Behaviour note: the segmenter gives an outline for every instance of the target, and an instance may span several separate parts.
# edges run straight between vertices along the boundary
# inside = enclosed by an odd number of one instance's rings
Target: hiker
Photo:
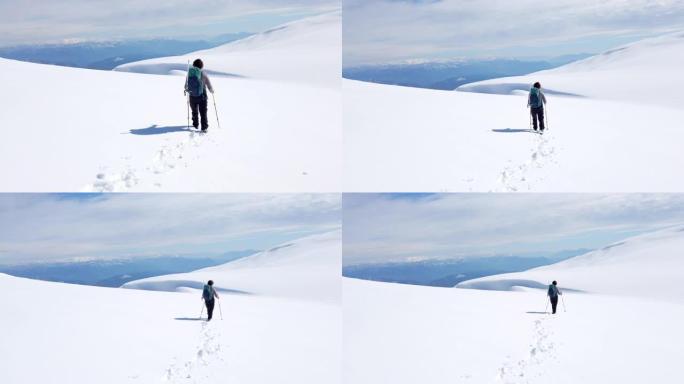
[[[561,293],[557,287],[557,282],[553,281],[551,285],[550,284],[548,290],[547,295],[549,296],[551,303],[552,309],[552,313],[555,314],[556,313],[556,309],[558,302],[558,296],[563,294]]]
[[[538,121],[539,123],[540,130],[542,133],[545,129],[544,114],[544,106],[547,102],[545,96],[541,90],[541,86],[539,82],[535,82],[529,93],[527,107],[531,108],[530,111],[532,118],[534,131],[538,131]]]
[[[192,111],[192,122],[195,129],[200,125],[198,119],[198,113],[201,118],[201,128],[202,132],[206,132],[208,128],[207,109],[208,102],[207,93],[207,88],[213,94],[214,90],[208,76],[202,71],[203,63],[201,59],[196,59],[187,74],[184,94],[189,94],[189,105]]]
[[[208,317],[207,321],[211,321],[215,302],[214,298],[219,298],[219,295],[213,287],[213,281],[209,279],[208,284],[204,285],[202,296],[205,302],[207,309]]]

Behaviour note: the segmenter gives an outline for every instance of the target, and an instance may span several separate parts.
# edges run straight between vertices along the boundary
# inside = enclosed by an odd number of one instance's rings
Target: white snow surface
[[[341,383],[341,304],[321,294],[297,298],[292,290],[289,297],[273,292],[272,287],[260,288],[259,283],[269,284],[282,273],[286,280],[295,276],[292,270],[302,268],[301,279],[310,278],[313,272],[325,273],[329,285],[336,284],[339,299],[340,282],[339,271],[332,277],[324,266],[332,261],[331,234],[294,242],[290,248],[299,250],[302,254],[270,252],[270,262],[241,262],[243,268],[225,274],[234,280],[225,280],[219,271],[211,275],[221,290],[211,323],[199,319],[202,306],[201,290],[186,288],[184,293],[94,287],[37,281],[0,274],[0,301],[6,310],[0,320],[4,340],[0,344],[0,359],[3,363],[0,372],[0,382],[4,384],[37,383],[147,383]],[[315,289],[316,281],[308,280],[309,288]],[[254,292],[238,293],[236,287]],[[252,278],[261,280],[241,284]],[[330,294],[330,287],[320,287]],[[263,274],[255,270],[264,267]],[[196,277],[204,279],[202,271]]]
[[[678,33],[641,41],[565,66],[524,76],[495,79],[463,85],[455,92],[392,86],[343,80],[344,120],[344,190],[360,192],[488,191],[593,192],[674,192],[684,190],[684,180],[679,175],[684,153],[678,144],[684,137],[680,122],[684,119],[683,97],[684,79],[680,74],[684,59],[684,34]],[[534,81],[540,81],[548,99],[546,111],[549,129],[542,137],[530,131],[529,111],[526,107],[528,91]]]
[[[303,20],[230,45],[202,51],[207,72],[237,72],[232,76],[210,75],[216,94],[208,101],[209,133],[205,135],[187,129],[187,102],[183,95],[184,77],[71,68],[0,59],[0,81],[5,85],[0,100],[3,107],[3,138],[0,142],[0,161],[7,165],[0,170],[1,190],[17,192],[131,191],[156,192],[338,192],[341,188],[341,98],[339,86],[341,18],[333,13]],[[185,58],[162,58],[157,61],[172,64],[177,59],[185,63],[181,72],[183,76],[187,65]],[[234,68],[222,60],[237,54],[240,65]],[[296,66],[296,60],[307,61],[308,65]],[[338,86],[332,86],[334,76]]]
[[[183,291],[189,288],[201,289],[208,280],[213,280],[220,294],[222,289],[254,295],[262,295],[337,303],[341,301],[341,230],[311,236],[281,245],[260,253],[218,266],[210,267],[187,273],[158,276],[125,283],[124,288],[167,291]]]
[[[519,273],[486,277],[462,283],[457,286],[482,289],[452,289],[372,282],[345,278],[344,283],[344,382],[363,383],[391,382],[396,383],[597,383],[615,382],[624,383],[668,382],[680,376],[678,362],[684,358],[684,335],[679,326],[684,320],[684,297],[680,288],[684,259],[681,255],[684,233],[679,227],[629,239],[609,247],[550,266]],[[553,279],[557,279],[563,295],[556,315],[548,314],[546,286]]]

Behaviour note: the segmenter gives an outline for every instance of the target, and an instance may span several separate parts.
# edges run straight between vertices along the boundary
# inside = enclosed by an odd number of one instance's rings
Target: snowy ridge
[[[245,294],[252,294],[323,301],[335,303],[340,301],[341,291],[341,231],[337,231],[306,237],[251,256],[221,265],[202,269],[188,273],[159,276],[134,281],[124,284],[124,288],[164,291],[185,291],[189,288],[194,289],[201,289],[206,281],[213,280],[219,292]]]
[[[203,60],[208,74],[229,77],[242,77],[297,82],[329,87],[339,87],[341,74],[341,10],[284,24],[255,35],[211,49],[198,51],[180,56],[150,59],[132,63],[128,63],[115,68],[116,71],[133,72],[152,74],[185,74],[188,63],[199,57]]]
[[[534,81],[540,81],[547,94],[586,97],[604,99],[629,101],[635,103],[666,105],[673,107],[681,106],[684,101],[681,90],[684,86],[684,80],[679,73],[684,64],[684,32],[678,32],[647,39],[625,45],[588,58],[553,69],[538,72],[527,75],[494,79],[462,85],[456,89],[459,91],[497,94],[515,94],[528,91]]]
[[[680,302],[684,301],[684,287],[678,283],[684,263],[681,251],[684,247],[684,227],[680,226],[634,237],[576,257],[551,265],[532,269],[524,272],[489,276],[459,283],[456,288],[464,288],[494,290],[517,290],[523,287],[545,289],[552,280],[557,280],[563,288],[587,292],[670,300]]]

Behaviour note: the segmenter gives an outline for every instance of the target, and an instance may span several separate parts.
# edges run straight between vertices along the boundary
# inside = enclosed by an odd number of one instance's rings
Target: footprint
[[[221,349],[220,338],[220,334],[208,323],[204,322],[200,331],[199,342],[192,359],[181,362],[174,361],[166,370],[161,381],[173,383],[186,383],[205,382],[211,375],[210,366],[216,361],[222,361],[220,354]]]
[[[541,169],[554,160],[556,149],[553,143],[553,137],[548,134],[544,135],[537,135],[535,138],[535,143],[527,160],[520,164],[514,164],[511,162],[500,172],[498,180],[498,186],[493,192],[515,192],[523,190],[529,191],[533,189],[535,183],[542,181],[543,178],[534,179],[530,173],[537,169]]]

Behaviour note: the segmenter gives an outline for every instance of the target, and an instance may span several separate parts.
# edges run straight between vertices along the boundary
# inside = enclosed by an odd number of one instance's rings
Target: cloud
[[[256,32],[286,21],[340,7],[338,2],[327,0],[197,0],[190,1],[172,0],[137,1],[131,0],[3,0],[0,4],[0,43],[4,45],[27,43],[54,42],[58,40],[77,39],[104,39],[150,37],[174,37],[199,34],[207,31],[207,27],[213,25],[217,28],[213,33],[223,33],[245,31],[245,27],[253,27],[246,31]],[[227,30],[232,25],[235,29]]]
[[[79,258],[107,258],[138,257],[179,252],[226,251],[230,249],[263,248],[306,234],[331,230],[340,227],[340,197],[336,195],[186,194],[126,194],[104,195],[2,194],[0,201],[0,262],[72,260]]]
[[[663,0],[654,2],[649,0],[606,0],[599,2],[591,0],[556,0],[552,1],[522,0],[510,1],[448,0],[436,2],[345,0],[343,4],[344,66],[424,58],[495,56],[541,56],[580,52],[584,49],[606,49],[622,39],[640,37],[682,28],[684,24],[684,0]],[[563,52],[560,46],[570,51]]]
[[[422,196],[418,198],[399,198],[395,195],[378,194],[372,195],[346,195],[343,199],[344,245],[344,263],[348,265],[377,262],[406,261],[417,258],[426,259],[438,259],[492,255],[519,254],[528,252],[555,251],[577,248],[601,246],[641,232],[684,223],[684,195],[630,195],[552,194],[446,194]]]

